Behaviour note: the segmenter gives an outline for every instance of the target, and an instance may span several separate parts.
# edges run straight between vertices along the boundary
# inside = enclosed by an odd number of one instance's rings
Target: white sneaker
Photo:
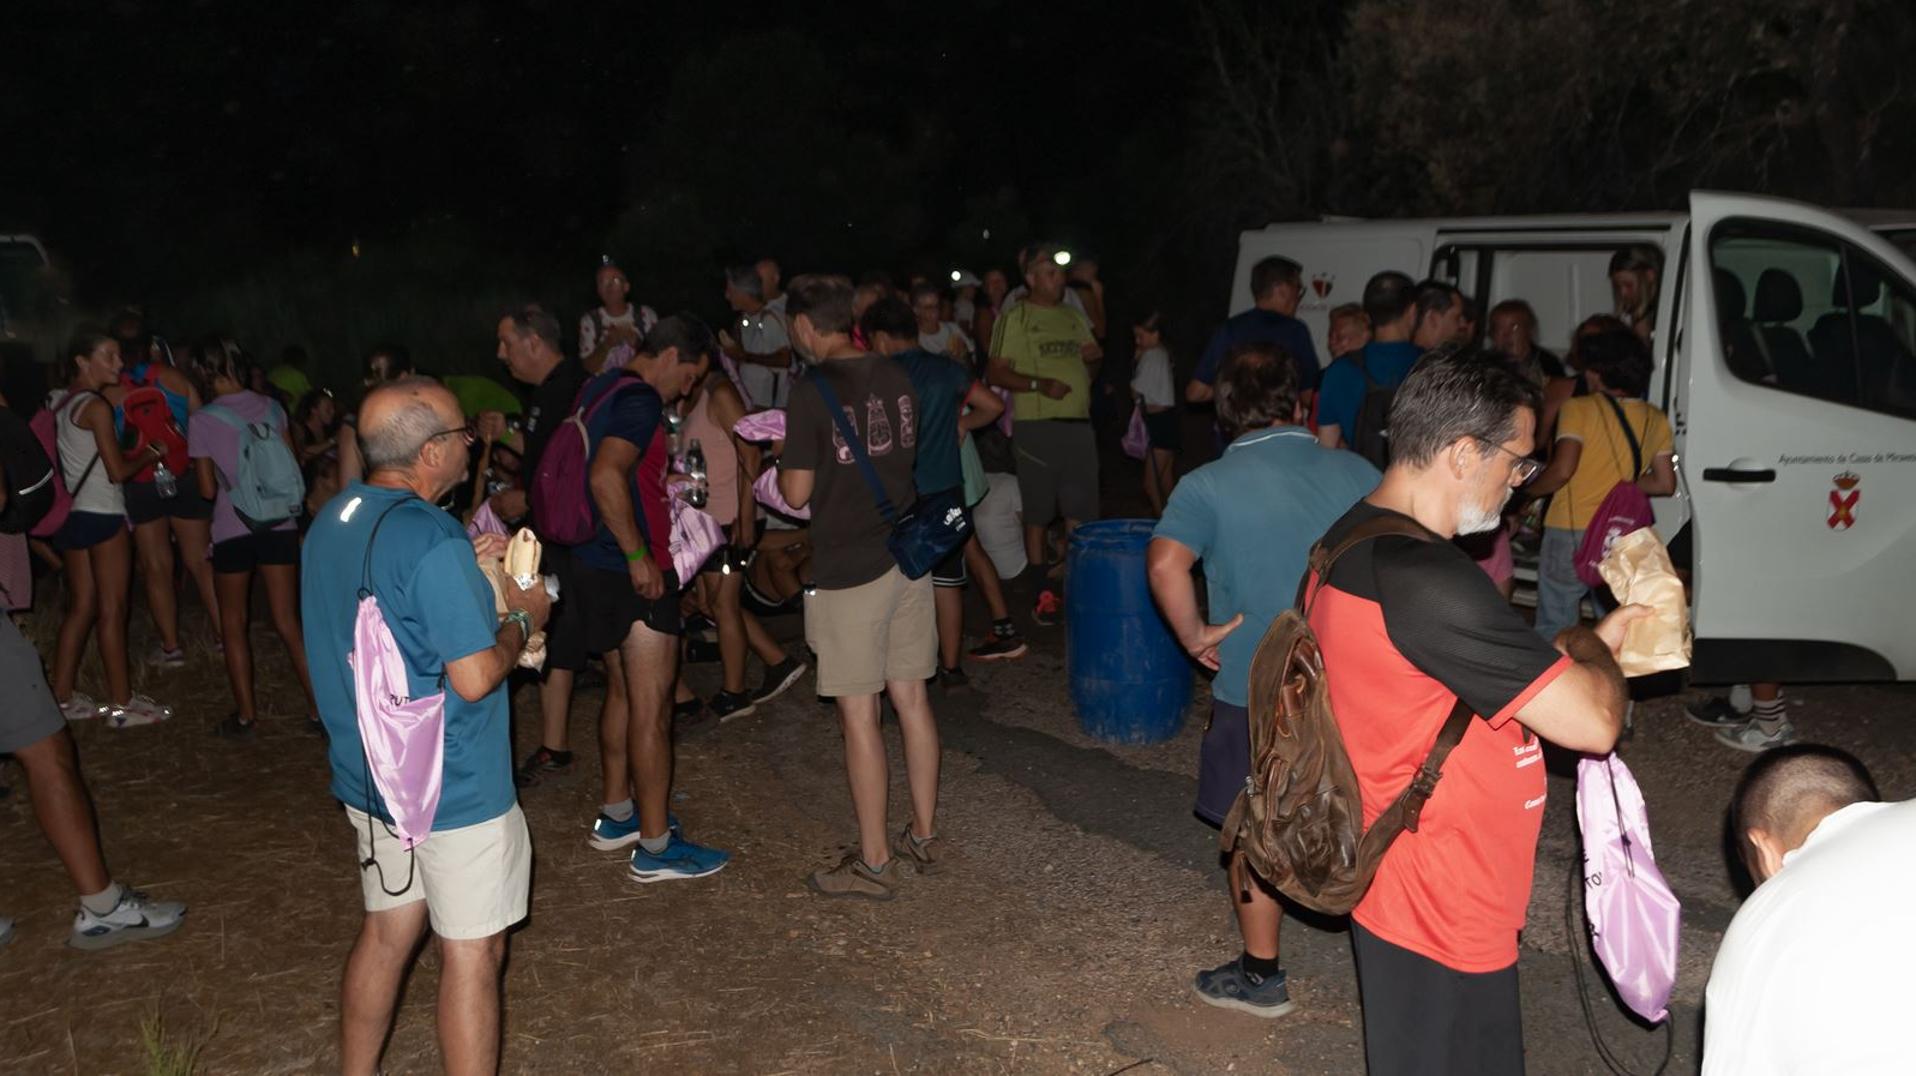
[[[65,703],[60,704],[63,715],[69,720],[82,720],[104,716],[107,708],[90,697],[76,691]]]
[[[109,727],[116,729],[152,724],[169,719],[172,715],[172,709],[142,695],[134,694],[125,705],[112,705],[105,708],[105,716]]]
[[[123,887],[120,902],[104,915],[95,915],[82,904],[79,915],[73,916],[73,934],[66,942],[76,950],[108,950],[126,942],[143,942],[148,938],[159,938],[179,929],[186,916],[186,907],[177,900],[150,900],[142,891]]]
[[[124,887],[119,903],[107,915],[95,915],[82,906],[76,916],[68,945],[82,950],[97,951],[128,942],[160,937],[173,932],[181,925],[187,908],[182,902],[151,901],[145,893]]]
[[[146,657],[146,662],[150,665],[163,668],[180,668],[185,666],[186,660],[182,647],[169,650],[157,645]]]
[[[1758,753],[1774,748],[1793,744],[1797,738],[1793,725],[1786,719],[1774,734],[1766,734],[1756,720],[1752,719],[1744,725],[1719,730],[1715,737],[1719,742],[1736,749],[1753,753]]]

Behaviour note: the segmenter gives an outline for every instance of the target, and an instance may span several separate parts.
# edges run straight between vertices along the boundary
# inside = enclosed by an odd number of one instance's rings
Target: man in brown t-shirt
[[[848,775],[860,831],[860,849],[811,877],[811,888],[826,895],[890,899],[898,880],[897,859],[908,860],[923,874],[939,867],[943,849],[934,829],[940,745],[925,683],[935,670],[936,632],[931,579],[907,580],[887,549],[892,526],[881,512],[870,480],[829,409],[828,399],[841,408],[891,506],[902,513],[913,503],[918,403],[904,368],[852,344],[852,285],[846,278],[810,275],[794,279],[788,294],[793,344],[813,367],[791,392],[779,484],[792,507],[811,507],[813,589],[805,600],[806,640],[818,656],[818,692],[835,698],[845,737]],[[879,691],[889,692],[902,730],[913,805],[913,822],[887,844],[886,817],[889,772],[879,720]]]

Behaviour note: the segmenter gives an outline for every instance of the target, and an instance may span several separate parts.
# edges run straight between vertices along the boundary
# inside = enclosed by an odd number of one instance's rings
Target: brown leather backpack
[[[1221,829],[1222,852],[1241,850],[1251,870],[1290,900],[1320,912],[1346,915],[1363,896],[1387,850],[1401,831],[1416,832],[1421,809],[1434,790],[1445,759],[1465,733],[1473,714],[1459,698],[1425,761],[1409,785],[1366,831],[1358,782],[1332,711],[1321,653],[1308,620],[1310,605],[1334,563],[1357,544],[1390,535],[1431,541],[1429,533],[1408,520],[1391,515],[1359,523],[1336,547],[1313,546],[1295,605],[1275,619],[1255,652],[1248,682],[1252,771]],[[1249,878],[1233,877],[1240,890],[1248,889]]]

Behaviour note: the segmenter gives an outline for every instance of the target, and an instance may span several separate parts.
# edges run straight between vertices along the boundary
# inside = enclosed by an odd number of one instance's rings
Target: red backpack
[[[122,374],[122,384],[127,391],[120,405],[123,422],[122,444],[130,454],[145,452],[151,444],[159,444],[165,448],[164,463],[175,475],[185,474],[188,467],[187,440],[175,418],[166,394],[159,385],[158,363],[149,362],[144,366],[141,377],[136,378],[130,370]],[[156,463],[149,463],[132,476],[131,481],[144,482],[153,480]]]
[[[1579,579],[1588,587],[1601,588],[1607,585],[1598,568],[1614,542],[1624,535],[1655,524],[1654,510],[1648,495],[1636,484],[1644,469],[1639,439],[1631,428],[1624,410],[1614,397],[1605,393],[1599,394],[1615,414],[1631,452],[1631,472],[1612,487],[1587,524],[1574,554],[1573,563]]]
[[[47,459],[51,462],[51,485],[53,493],[51,504],[27,532],[31,537],[49,539],[62,528],[71,511],[73,503],[72,492],[84,487],[99,464],[98,454],[90,461],[75,485],[69,490],[58,450],[58,423],[63,420],[74,395],[70,393],[34,415],[29,425]]]
[[[588,402],[585,398],[593,383],[583,386],[572,410],[544,447],[531,485],[530,506],[537,534],[549,542],[574,547],[593,539],[600,520],[589,489],[589,468],[592,448],[588,425],[595,414],[637,378],[616,378]]]

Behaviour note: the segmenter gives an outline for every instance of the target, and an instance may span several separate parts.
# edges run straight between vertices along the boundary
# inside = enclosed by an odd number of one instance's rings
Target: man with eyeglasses
[[[1401,793],[1422,763],[1458,699],[1475,715],[1446,763],[1417,829],[1396,839],[1351,918],[1370,1073],[1522,1073],[1523,1053],[1516,964],[1547,793],[1540,737],[1576,752],[1607,753],[1621,729],[1627,693],[1615,656],[1628,626],[1650,610],[1628,605],[1593,628],[1572,625],[1548,642],[1533,632],[1451,537],[1494,529],[1513,490],[1531,475],[1538,404],[1536,390],[1510,365],[1441,350],[1425,356],[1397,390],[1389,414],[1393,458],[1379,486],[1331,527],[1321,541],[1334,547],[1362,525],[1388,520],[1414,529],[1361,542],[1336,561],[1309,609],[1322,655],[1333,712],[1359,784],[1367,827]]]

